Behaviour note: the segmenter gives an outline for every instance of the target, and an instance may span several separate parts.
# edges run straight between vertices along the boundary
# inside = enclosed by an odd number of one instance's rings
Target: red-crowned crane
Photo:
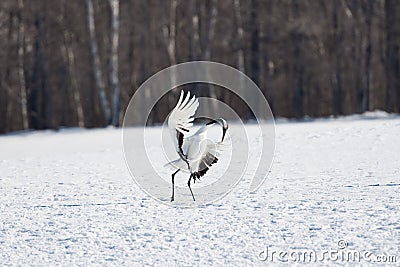
[[[209,121],[205,123],[196,131],[192,134],[190,133],[195,119],[194,116],[199,104],[198,100],[194,94],[192,98],[190,98],[190,92],[187,93],[185,98],[183,90],[176,106],[171,113],[168,119],[168,125],[179,159],[166,164],[171,166],[177,170],[172,175],[172,192],[171,201],[174,201],[174,179],[176,174],[181,170],[189,171],[190,175],[189,179],[187,183],[194,201],[195,199],[191,186],[191,180],[195,181],[204,175],[205,175],[209,168],[218,161],[218,147],[224,140],[228,125],[226,121],[222,118],[216,119],[208,119]],[[207,139],[207,131],[213,124],[218,124],[222,129],[222,136],[221,141],[215,142]]]

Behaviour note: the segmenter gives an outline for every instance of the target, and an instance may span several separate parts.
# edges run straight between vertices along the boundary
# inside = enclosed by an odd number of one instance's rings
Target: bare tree
[[[112,41],[111,48],[111,63],[110,80],[112,92],[112,125],[117,126],[119,125],[120,99],[120,94],[118,74],[118,55],[119,33],[119,0],[108,0],[111,8],[111,43]]]
[[[369,110],[370,104],[370,86],[371,68],[372,46],[371,33],[374,2],[367,0],[363,2],[363,9],[365,20],[366,25],[365,58],[365,67],[364,82],[364,86],[362,102],[362,110],[364,111]]]
[[[208,19],[207,31],[205,35],[205,38],[201,38],[200,43],[201,47],[202,59],[208,61],[210,60],[211,54],[212,43],[214,39],[215,35],[215,29],[217,20],[218,10],[217,1],[215,0],[211,0],[210,3],[210,7],[206,10],[210,12],[210,15]]]
[[[272,59],[272,54],[271,52],[272,48],[270,45],[274,37],[274,33],[271,29],[271,25],[273,21],[274,14],[272,8],[273,10],[273,2],[266,2],[263,10],[261,10],[264,14],[268,14],[260,18],[260,27],[259,31],[260,39],[260,88],[264,93],[271,108],[273,110],[274,102],[274,94],[273,81],[274,67],[274,63]],[[259,107],[262,106],[258,103]]]
[[[90,44],[93,63],[93,71],[95,75],[95,80],[99,95],[103,113],[105,121],[105,125],[109,125],[111,122],[111,113],[105,90],[105,86],[103,81],[102,74],[101,66],[96,37],[96,33],[94,17],[94,11],[93,4],[92,0],[86,0],[88,25],[90,37]]]
[[[48,52],[47,32],[48,8],[46,2],[40,2],[38,8],[33,15],[35,33],[33,43],[33,67],[31,84],[31,91],[28,100],[28,106],[30,122],[33,129],[44,129],[53,128],[53,100],[49,86],[49,81],[48,77],[49,71],[48,62],[49,56]]]
[[[199,33],[199,14],[198,1],[196,0],[190,0],[189,3],[190,20],[189,27],[190,32],[189,35],[190,40],[189,41],[189,60],[193,61],[198,59],[198,53]]]
[[[259,17],[258,19],[259,13],[259,1],[257,0],[251,0],[250,6],[251,10],[250,15],[251,38],[250,43],[251,41],[251,53],[250,64],[251,68],[250,72],[252,80],[258,85],[259,85],[260,79],[260,51],[259,46],[260,48],[259,27]]]
[[[140,84],[156,72],[170,65],[191,60],[210,60],[232,65],[249,75],[262,89],[277,116],[293,117],[338,115],[377,109],[393,112],[400,112],[400,3],[395,0],[353,0],[311,1],[286,0],[282,1],[234,0],[229,1],[175,0],[123,1],[117,0],[51,1],[1,0],[0,5],[0,125],[0,133],[28,128],[37,129],[56,128],[60,126],[100,127],[111,124],[118,125],[130,98]],[[238,108],[239,117],[248,118],[249,110],[239,106],[241,99],[214,86],[197,84],[183,87],[192,89],[200,96],[208,95]],[[170,104],[176,101],[176,93],[159,100],[160,107],[149,116],[148,124],[158,123],[163,120]],[[148,88],[138,109],[152,102],[158,88]],[[243,81],[239,81],[242,92],[247,93]],[[214,105],[209,105],[210,112],[219,112]],[[147,115],[138,111],[137,118]],[[172,75],[171,82],[178,78]]]
[[[236,39],[237,45],[237,66],[239,70],[243,73],[245,73],[244,51],[244,43],[243,45],[244,39],[244,32],[242,24],[242,18],[240,8],[240,0],[233,0],[233,4],[235,13],[235,17],[237,26],[237,41]],[[244,89],[244,80],[243,77],[240,81],[240,89],[242,93]]]
[[[20,100],[21,104],[22,126],[23,129],[28,129],[29,127],[28,117],[27,98],[27,94],[25,78],[24,64],[25,34],[25,30],[23,18],[23,14],[22,14],[24,6],[23,0],[18,0],[18,8],[19,10],[18,15],[19,19],[18,26],[18,74],[20,86],[20,92],[21,98]]]
[[[333,87],[332,88],[333,110],[333,114],[336,116],[342,114],[341,99],[341,69],[340,65],[341,61],[341,43],[342,35],[339,28],[339,0],[333,0],[333,10],[332,14],[333,24],[333,36],[334,58],[334,64],[335,66]]]
[[[396,91],[398,91],[398,95],[400,95],[400,79],[398,76],[400,75],[399,44],[395,39],[398,38],[397,33],[400,32],[398,28],[400,27],[398,24],[400,19],[400,17],[398,13],[400,4],[397,0],[385,0],[386,28],[386,108],[389,113],[395,111],[395,105],[394,101],[395,99]]]
[[[299,119],[304,116],[303,105],[303,77],[304,73],[303,52],[303,32],[302,34],[299,24],[293,28],[291,34],[292,42],[294,46],[294,55],[293,53],[295,82],[294,91],[294,99],[293,103],[295,111],[295,117]],[[295,0],[292,0],[292,14],[294,22],[297,23],[299,22],[300,13],[300,9],[299,2]]]
[[[74,51],[72,45],[72,38],[71,34],[68,30],[64,30],[63,37],[64,35],[64,52],[66,59],[68,63],[68,70],[71,82],[73,93],[74,107],[75,105],[78,122],[78,127],[84,127],[85,123],[83,109],[82,105],[81,96],[77,80],[77,73],[75,69],[76,68],[75,57]]]
[[[363,93],[362,78],[361,74],[362,72],[362,37],[360,21],[360,5],[359,1],[344,1],[352,27],[351,28],[351,48],[352,60],[353,62],[352,67],[354,78],[354,83],[353,87],[355,92],[353,101],[354,101],[355,112],[360,113],[362,112]]]
[[[214,0],[206,2],[192,0],[189,2],[190,20],[191,20],[189,24],[191,30],[189,38],[189,60],[203,60],[208,61],[211,59],[212,51],[212,46],[215,36],[218,8],[217,1]],[[211,98],[217,99],[216,89],[212,85],[208,84],[208,91]],[[217,101],[208,101],[209,106],[208,108],[211,112],[215,112],[217,108]],[[198,94],[201,88],[205,86],[201,84],[195,84],[193,87]],[[206,76],[210,75],[208,67],[203,70]]]
[[[201,59],[206,61],[210,61],[212,44],[214,40],[218,11],[217,0],[212,0],[209,2],[210,6],[207,10],[210,14],[208,19],[206,20],[208,23],[207,27],[207,31],[204,35],[200,37]],[[216,114],[217,108],[217,101],[209,101],[207,102],[210,106],[209,109],[211,112],[211,114]],[[217,99],[216,90],[213,85],[209,84],[208,86],[210,98]],[[205,68],[206,77],[210,77],[210,72],[208,68]]]
[[[177,32],[176,25],[176,13],[178,2],[177,0],[171,0],[169,4],[169,16],[168,23],[164,24],[163,27],[163,34],[165,46],[166,46],[170,65],[176,65],[177,61],[176,56],[176,30]],[[171,80],[171,85],[175,85],[177,79],[176,75],[178,75],[173,70]],[[175,100],[172,94],[170,94],[168,100],[171,105],[175,102]]]
[[[165,44],[167,48],[168,56],[170,65],[174,65],[177,63],[176,58],[176,12],[178,1],[176,0],[171,0],[170,2],[169,15],[169,19],[168,24],[164,25],[163,26],[163,35]]]

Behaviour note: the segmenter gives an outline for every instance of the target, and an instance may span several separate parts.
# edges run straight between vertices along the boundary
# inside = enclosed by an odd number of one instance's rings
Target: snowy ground
[[[397,263],[388,264],[396,267],[400,260],[400,118],[374,115],[300,123],[280,121],[276,127],[276,155],[270,176],[256,193],[248,194],[246,182],[242,182],[224,199],[204,208],[182,209],[165,206],[145,195],[132,180],[125,165],[122,150],[121,129],[91,130],[63,130],[59,132],[35,132],[0,136],[0,265],[69,265],[73,264],[130,265],[150,264],[159,266],[248,265],[265,266],[273,261],[282,265],[277,256],[278,252],[303,253],[312,250],[321,258],[324,251],[338,250],[338,240],[347,247],[338,252],[351,251],[367,252],[368,260],[360,259],[363,266],[370,260],[384,260],[375,256],[397,256]],[[334,263],[334,257],[321,263],[325,265]],[[260,261],[266,254],[268,247],[269,259]],[[281,254],[283,260],[296,260]],[[345,264],[340,256],[336,263]],[[271,260],[273,250],[275,258]]]

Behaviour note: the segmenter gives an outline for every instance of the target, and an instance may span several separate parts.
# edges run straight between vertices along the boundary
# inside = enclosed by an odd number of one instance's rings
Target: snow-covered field
[[[160,266],[249,265],[267,265],[272,261],[282,265],[285,261],[302,260],[289,253],[295,252],[299,254],[314,250],[319,260],[325,251],[356,251],[369,258],[360,261],[364,266],[369,260],[384,260],[375,256],[397,256],[397,263],[388,264],[396,267],[400,262],[400,117],[374,114],[349,117],[333,120],[317,120],[313,122],[297,122],[279,121],[276,126],[276,154],[270,176],[256,193],[248,194],[248,181],[243,181],[225,198],[206,207],[190,209],[176,208],[163,205],[144,194],[132,180],[124,161],[121,129],[87,130],[72,129],[55,132],[32,132],[0,136],[0,265],[94,265],[137,265],[148,264]],[[341,257],[326,259],[321,264],[346,263]],[[247,125],[249,132],[255,126]],[[269,259],[261,261],[267,254]]]

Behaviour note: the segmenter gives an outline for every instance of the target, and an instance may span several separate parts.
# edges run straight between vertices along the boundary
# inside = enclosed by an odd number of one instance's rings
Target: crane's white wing
[[[181,157],[186,160],[184,153],[183,155],[182,147],[184,135],[189,132],[189,128],[193,126],[194,115],[199,105],[198,99],[194,95],[191,99],[189,91],[184,99],[184,93],[182,90],[180,97],[176,106],[171,113],[168,119],[168,124],[172,139],[175,145],[176,150]]]

